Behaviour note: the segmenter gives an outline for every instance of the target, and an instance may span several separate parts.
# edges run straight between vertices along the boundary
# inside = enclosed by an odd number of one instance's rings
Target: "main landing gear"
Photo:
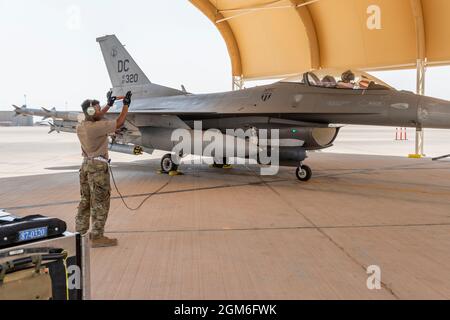
[[[222,163],[217,162],[219,161],[214,160],[214,162],[210,167],[214,168],[223,169],[230,169],[233,167],[228,163],[228,159],[224,157]]]
[[[167,154],[162,157],[161,164],[161,173],[168,174],[172,176],[179,175],[183,174],[178,171],[179,165],[174,162],[172,158],[172,154]],[[309,181],[312,177],[312,169],[308,166],[300,162],[300,166],[296,170],[296,176],[300,181],[305,182]],[[215,162],[212,166],[216,168],[231,168],[226,159],[225,158],[222,164]]]
[[[296,170],[296,175],[299,181],[305,182],[309,181],[312,177],[312,169],[308,166],[301,163],[299,167]]]

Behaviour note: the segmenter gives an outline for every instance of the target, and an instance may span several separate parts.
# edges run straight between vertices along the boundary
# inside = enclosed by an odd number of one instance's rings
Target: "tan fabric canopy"
[[[378,69],[395,69],[416,67],[417,59],[427,59],[429,64],[450,64],[450,0],[255,0],[189,0],[211,20],[218,29],[226,42],[232,64],[233,76],[242,76],[247,79],[274,78],[298,73],[310,69],[338,67],[359,68],[371,70]]]

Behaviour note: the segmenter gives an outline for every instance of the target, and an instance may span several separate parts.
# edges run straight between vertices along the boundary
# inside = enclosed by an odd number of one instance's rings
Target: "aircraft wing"
[[[239,116],[231,115],[227,116],[215,117],[216,113],[212,112],[207,113],[203,112],[183,112],[182,116],[190,116],[190,118],[204,121],[208,127],[223,128],[244,128],[253,127],[261,129],[302,127],[323,128],[334,126],[327,123],[316,123],[269,117],[267,116]],[[145,110],[137,109],[129,111],[124,131],[131,135],[139,135],[139,127],[149,127],[179,129],[192,129],[178,116],[181,112],[170,112],[171,110],[161,108],[161,110],[157,109]],[[50,133],[55,132],[64,132],[75,133],[77,125],[84,117],[83,112],[59,112],[54,109],[50,110],[44,108],[40,109],[30,109],[25,106],[21,107],[14,106],[17,115],[30,116],[38,116],[47,119],[54,119],[46,124],[50,126]],[[106,118],[115,119],[119,113],[112,111],[107,114]]]
[[[47,123],[51,128],[50,133],[55,131],[58,132],[69,132],[71,133],[76,132],[76,127],[79,121],[84,120],[84,114],[81,112],[60,112],[55,109],[49,110],[45,108],[37,109],[32,109],[25,106],[19,107],[14,105],[16,116],[20,115],[25,116],[35,116],[42,117],[45,119],[53,119],[53,123]],[[147,112],[137,111],[134,112],[130,110],[127,119],[127,123],[137,127],[142,126],[150,126],[164,128],[182,128],[189,129],[189,127],[177,116],[173,114],[156,113],[156,114]],[[114,115],[115,118],[118,114],[113,112],[108,114],[110,118]]]
[[[69,121],[73,121],[77,122],[83,114],[79,112],[62,112],[58,111],[54,108],[50,110],[45,108],[37,109],[33,109],[29,108],[25,105],[20,107],[13,105],[15,112],[15,116],[23,115],[24,116],[34,116],[43,117],[45,120],[50,118],[55,119],[59,119]]]

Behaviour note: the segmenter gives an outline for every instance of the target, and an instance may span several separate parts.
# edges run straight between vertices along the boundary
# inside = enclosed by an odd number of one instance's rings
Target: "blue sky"
[[[1,73],[0,82],[0,110],[11,110],[10,104],[23,104],[25,93],[29,107],[46,106],[64,110],[67,104],[68,110],[78,110],[81,101],[87,98],[99,98],[103,102],[110,83],[96,37],[108,34],[115,34],[127,48],[152,82],[178,88],[184,83],[188,91],[200,93],[230,90],[231,84],[231,69],[226,47],[220,35],[211,22],[186,0],[155,1],[151,0],[100,0],[90,1],[44,0],[40,1],[20,0],[0,0],[1,17],[0,22],[0,38],[2,45],[0,52]],[[450,67],[429,69],[427,77],[427,95],[450,99],[449,81],[450,77]],[[384,72],[374,74],[399,89],[415,90],[415,71]]]

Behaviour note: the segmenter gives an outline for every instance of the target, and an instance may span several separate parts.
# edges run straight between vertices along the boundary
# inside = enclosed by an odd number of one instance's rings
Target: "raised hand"
[[[112,90],[111,90],[107,93],[108,105],[110,107],[112,107],[117,99],[117,97],[111,95],[113,94]]]
[[[128,91],[124,99],[123,100],[123,104],[127,106],[129,106],[131,103],[132,92],[130,91]]]

